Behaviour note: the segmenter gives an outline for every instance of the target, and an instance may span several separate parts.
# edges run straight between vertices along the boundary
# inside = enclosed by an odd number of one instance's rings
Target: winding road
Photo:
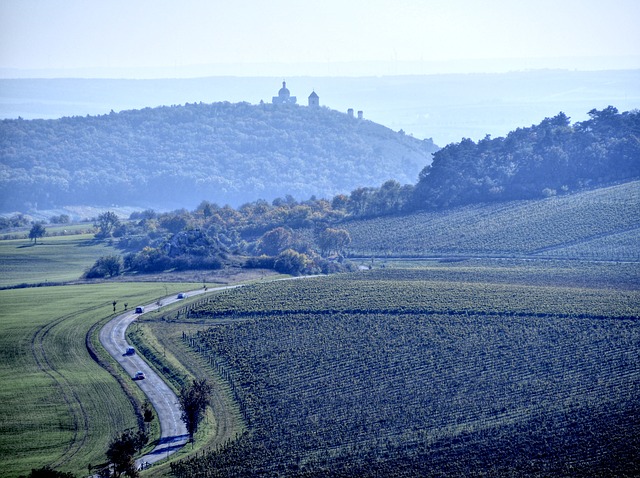
[[[158,444],[151,452],[137,459],[136,464],[137,468],[152,464],[164,459],[184,446],[188,440],[188,435],[185,424],[181,420],[181,412],[177,396],[162,378],[137,354],[126,355],[125,351],[131,346],[126,339],[126,329],[142,314],[135,312],[135,308],[131,311],[117,316],[108,322],[101,330],[99,334],[99,339],[102,345],[107,351],[124,369],[132,379],[139,370],[145,374],[145,379],[137,380],[137,384],[145,394],[155,410],[160,426],[161,432]],[[155,303],[144,306],[144,314],[185,299],[178,299],[177,295],[160,299]],[[246,284],[235,284],[224,286],[190,291],[185,293],[187,298],[203,294],[242,287]],[[301,276],[276,280],[288,280],[303,278]]]
[[[122,366],[132,379],[138,371],[142,371],[147,378],[135,381],[155,409],[160,426],[161,434],[158,445],[148,454],[143,456],[136,460],[136,466],[140,468],[144,463],[151,464],[166,458],[184,446],[188,440],[188,434],[185,426],[180,417],[181,413],[176,394],[154,370],[138,354],[124,355],[130,345],[126,340],[126,329],[142,314],[134,313],[135,309],[130,312],[119,315],[107,323],[100,331],[99,340],[108,353]],[[159,308],[183,300],[174,295],[144,307],[145,313],[150,312]],[[205,288],[187,293],[189,297],[204,293]],[[236,287],[238,285],[209,289],[209,291],[216,291]]]

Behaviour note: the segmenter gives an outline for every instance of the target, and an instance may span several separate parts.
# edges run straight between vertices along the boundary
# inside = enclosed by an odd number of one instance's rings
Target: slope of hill
[[[527,256],[598,260],[640,260],[640,180],[617,185],[539,200],[476,204],[433,212],[422,212],[408,215],[349,221],[341,225],[351,234],[350,254],[358,256],[424,256],[428,255]]]
[[[191,329],[189,344],[211,364],[212,375],[228,382],[249,432],[227,446],[172,465],[173,477],[205,476],[212,469],[221,477],[270,476],[296,477],[323,476],[409,477],[422,476],[637,476],[640,462],[639,367],[638,291],[599,288],[600,276],[638,268],[633,265],[599,263],[564,271],[567,284],[585,280],[584,287],[554,284],[529,284],[527,278],[544,273],[539,264],[530,262],[503,268],[467,261],[465,271],[452,264],[404,269],[391,268],[297,281],[263,283],[228,291],[164,316],[158,323],[173,324],[176,337]]]
[[[94,117],[71,117],[54,120],[5,120],[0,123],[0,161],[2,168],[0,210],[20,210],[77,204],[108,205],[114,204],[161,208],[194,206],[202,200],[234,205],[258,199],[272,199],[289,195],[305,198],[315,195],[326,197],[349,191],[362,184],[379,184],[389,179],[405,183],[414,182],[437,148],[430,140],[421,141],[366,120],[359,120],[327,108],[219,103],[211,104],[201,103],[127,111]]]

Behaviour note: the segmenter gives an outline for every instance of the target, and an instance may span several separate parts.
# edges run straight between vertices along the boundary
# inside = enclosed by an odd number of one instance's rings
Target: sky
[[[640,68],[640,0],[247,0],[0,0],[0,70],[2,77],[21,76],[183,77],[221,74],[242,76],[301,75],[320,76],[460,72],[547,68],[592,69]]]

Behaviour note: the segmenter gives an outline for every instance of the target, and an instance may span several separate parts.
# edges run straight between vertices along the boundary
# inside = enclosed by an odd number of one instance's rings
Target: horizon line
[[[0,79],[40,79],[69,78],[106,79],[190,79],[216,76],[223,77],[368,77],[395,76],[419,76],[453,74],[480,74],[511,73],[544,70],[587,71],[631,70],[640,69],[640,56],[618,56],[610,57],[510,58],[484,59],[420,60],[390,61],[386,60],[356,61],[311,62],[216,63],[186,65],[129,67],[125,66],[106,66],[47,68],[24,68],[0,67]]]

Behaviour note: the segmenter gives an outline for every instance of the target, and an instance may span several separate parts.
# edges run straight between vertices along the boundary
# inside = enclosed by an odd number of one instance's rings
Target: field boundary
[[[555,313],[527,311],[507,311],[493,312],[484,310],[426,309],[409,309],[405,308],[399,309],[389,308],[385,309],[324,309],[320,310],[316,309],[278,310],[237,312],[231,310],[216,312],[215,317],[207,316],[212,320],[218,317],[232,317],[240,319],[246,317],[256,318],[263,317],[291,316],[298,315],[367,315],[371,314],[384,315],[424,315],[473,316],[503,317],[501,316],[569,319],[610,320],[622,320],[639,321],[640,317],[635,316],[617,316],[596,314],[574,313]],[[188,309],[185,313],[185,318],[205,318],[207,314],[200,314]],[[207,305],[210,301],[204,300],[197,305]]]

